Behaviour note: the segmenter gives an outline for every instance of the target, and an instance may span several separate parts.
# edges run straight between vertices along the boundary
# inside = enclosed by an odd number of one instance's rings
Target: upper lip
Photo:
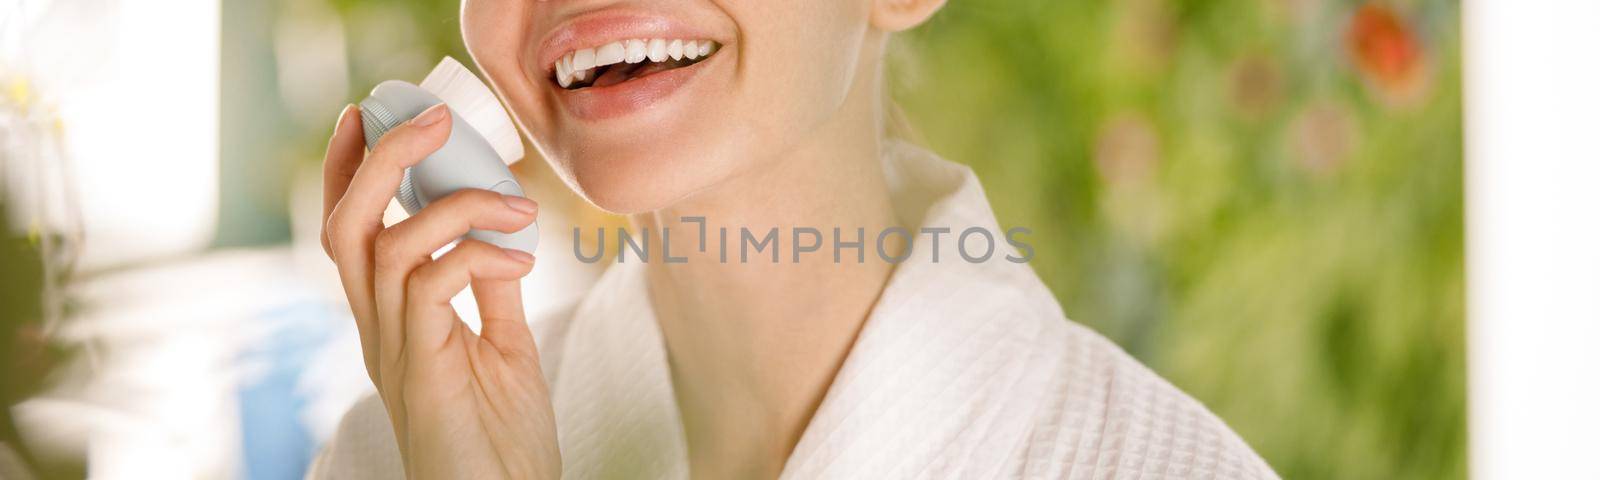
[[[727,44],[724,39],[715,37],[703,30],[663,15],[638,12],[628,12],[609,9],[581,14],[568,19],[549,32],[539,44],[536,57],[539,70],[548,73],[553,72],[555,63],[565,54],[576,50],[596,47],[617,41],[632,39],[654,39],[713,40],[720,44]]]

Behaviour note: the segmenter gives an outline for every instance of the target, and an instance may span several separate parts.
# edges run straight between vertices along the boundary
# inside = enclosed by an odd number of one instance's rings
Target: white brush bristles
[[[515,163],[525,156],[519,133],[499,101],[489,87],[458,61],[447,55],[419,85],[445,102],[450,108],[488,141],[504,163],[508,165]]]

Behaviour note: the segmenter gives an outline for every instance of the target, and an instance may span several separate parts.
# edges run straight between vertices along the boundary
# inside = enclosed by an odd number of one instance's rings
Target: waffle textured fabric
[[[1271,468],[1220,419],[1102,336],[1065,318],[1058,303],[1028,265],[1003,259],[1017,253],[998,236],[995,257],[980,263],[964,261],[949,234],[935,248],[929,235],[917,235],[910,259],[899,265],[785,467],[783,478],[864,478],[1277,479]],[[586,298],[570,307],[532,322],[552,392],[566,478],[689,478],[687,446],[670,379],[666,350],[647,297],[644,266],[636,262],[612,265]],[[902,224],[949,228],[956,233],[974,225],[1001,234],[981,187],[971,170],[903,142],[886,146],[884,162]],[[404,475],[382,402],[370,397],[354,406],[313,467],[310,478],[398,478]]]

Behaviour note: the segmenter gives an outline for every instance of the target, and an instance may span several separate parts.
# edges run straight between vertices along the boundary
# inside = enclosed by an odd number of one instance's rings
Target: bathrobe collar
[[[1049,374],[1062,362],[1060,349],[1040,347],[1041,330],[1065,327],[1059,307],[1028,266],[1005,259],[1016,255],[997,226],[978,180],[967,167],[951,163],[902,142],[886,148],[885,169],[901,224],[950,228],[938,243],[935,263],[930,235],[916,235],[910,258],[896,269],[783,471],[785,478],[918,476],[931,470],[974,476],[994,476],[1022,447]],[[571,478],[687,478],[688,470],[686,439],[674,397],[665,347],[649,302],[642,264],[618,264],[611,266],[587,299],[579,306],[565,336],[560,361],[551,379],[566,474]],[[994,235],[995,253],[987,262],[970,263],[958,256],[955,237],[969,227],[985,228]],[[941,459],[960,458],[959,464],[941,463]]]

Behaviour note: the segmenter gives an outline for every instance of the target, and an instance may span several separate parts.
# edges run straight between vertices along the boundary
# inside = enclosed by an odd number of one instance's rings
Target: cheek
[[[466,0],[463,4],[461,22],[463,39],[468,52],[485,80],[491,84],[504,100],[513,119],[526,131],[534,132],[535,146],[540,132],[548,131],[551,107],[538,89],[539,83],[525,67],[531,52],[528,46],[533,14],[529,2],[513,0]]]
[[[867,27],[868,3],[858,0],[814,0],[810,1],[752,1],[734,2],[727,7],[739,22],[744,56],[741,80],[761,105],[754,109],[779,127],[791,131],[800,126],[813,126],[837,112],[855,82],[856,70]]]
[[[492,61],[501,60],[504,51],[520,41],[520,36],[527,26],[522,23],[527,16],[526,8],[522,2],[503,0],[464,0],[461,14],[462,36],[468,51],[476,57]]]

